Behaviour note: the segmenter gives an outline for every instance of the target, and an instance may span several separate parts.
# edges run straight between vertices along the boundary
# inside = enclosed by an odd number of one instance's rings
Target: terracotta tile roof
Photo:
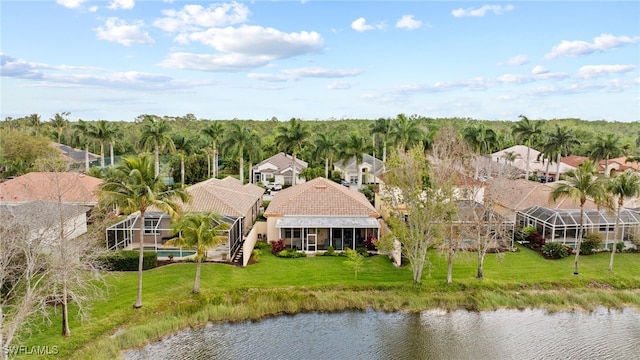
[[[282,216],[287,215],[310,216],[362,216],[377,217],[379,216],[375,209],[368,201],[364,194],[323,178],[317,178],[310,181],[279,191],[275,196],[265,212],[265,216]]]
[[[64,203],[83,204],[88,204],[95,205],[98,200],[97,190],[103,182],[101,179],[74,172],[32,172],[1,183],[0,184],[0,202],[25,202],[38,200],[49,201],[57,201],[59,191],[60,198]]]
[[[252,184],[248,184],[242,185],[240,180],[230,177],[223,179],[210,179],[196,184],[185,189],[191,196],[191,202],[182,205],[183,212],[214,212],[220,215],[233,216],[246,216],[251,213],[252,207],[261,200],[264,189]]]
[[[272,172],[279,174],[285,171],[292,166],[292,155],[285,154],[283,151],[264,160],[253,167],[254,170],[258,170],[262,166],[266,164],[271,164],[277,168],[277,169]],[[296,157],[296,172],[299,173],[299,171],[308,167],[308,163]],[[289,170],[289,174],[293,171]]]

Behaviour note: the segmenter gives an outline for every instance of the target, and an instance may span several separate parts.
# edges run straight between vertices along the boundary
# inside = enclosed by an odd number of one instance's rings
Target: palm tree
[[[535,138],[542,133],[539,123],[535,123],[531,121],[524,115],[519,115],[520,121],[515,125],[512,131],[513,136],[520,141],[524,141],[527,146],[526,173],[526,179],[529,179],[530,171],[530,149]]]
[[[100,142],[101,156],[101,168],[105,167],[104,145],[107,141],[110,146],[110,152],[111,158],[110,160],[112,167],[114,163],[113,156],[113,143],[118,131],[115,124],[105,120],[99,120],[95,125],[90,127],[88,133],[89,136],[99,141]]]
[[[505,151],[503,156],[501,157],[505,159],[505,162],[507,162],[512,165],[519,156],[521,155],[514,151]]]
[[[357,185],[361,187],[362,181],[362,176],[360,168],[360,165],[363,161],[364,154],[370,152],[372,149],[372,145],[363,137],[356,133],[351,133],[348,137],[341,142],[340,147],[339,158],[344,161],[345,166],[350,159],[355,158],[357,172],[358,174]]]
[[[172,141],[174,144],[177,153],[180,159],[181,186],[184,188],[185,182],[185,158],[191,155],[194,149],[193,140],[186,135],[182,134],[176,134],[172,136]]]
[[[462,133],[463,139],[473,148],[475,152],[481,155],[484,155],[489,153],[496,148],[498,144],[497,139],[497,135],[493,129],[487,128],[484,124],[480,124],[476,127],[471,126],[464,128]]]
[[[610,180],[607,185],[607,191],[612,195],[618,199],[615,229],[616,239],[618,234],[620,233],[620,225],[621,211],[625,198],[629,198],[637,196],[640,194],[640,175],[630,170],[628,170],[619,174]],[[616,245],[614,242],[612,249],[608,271],[612,273],[614,257],[616,249]],[[622,236],[620,241],[623,241]]]
[[[115,204],[125,214],[140,213],[139,220],[139,240],[138,295],[133,308],[140,308],[142,304],[142,281],[144,252],[144,221],[146,211],[152,207],[165,212],[174,218],[180,210],[177,200],[188,202],[188,195],[182,188],[172,189],[167,189],[160,177],[154,174],[154,164],[149,156],[144,153],[135,157],[124,157],[119,165],[115,169],[115,177],[101,185],[101,198],[108,204]]]
[[[605,160],[605,175],[607,178],[610,174],[608,167],[609,161],[610,159],[623,155],[623,149],[620,143],[620,138],[612,134],[607,134],[605,135],[598,135],[596,142],[592,144],[591,149],[590,158],[597,163],[601,160]]]
[[[206,259],[207,255],[207,250],[216,246],[227,240],[227,236],[223,232],[229,229],[229,225],[221,221],[219,216],[213,213],[193,213],[184,216],[172,226],[172,234],[180,236],[167,242],[168,244],[178,246],[191,248],[196,250],[196,256],[197,263],[195,280],[192,292],[196,294],[200,292],[200,278],[202,261]]]
[[[572,130],[566,127],[561,127],[556,124],[555,131],[547,134],[545,148],[552,149],[557,156],[556,165],[556,179],[559,180],[560,170],[560,164],[562,156],[567,156],[571,154],[572,147],[575,145],[580,145],[580,141],[575,137]]]
[[[61,144],[61,136],[64,129],[69,123],[69,121],[66,117],[70,115],[70,112],[66,111],[61,113],[56,113],[53,118],[50,118],[49,124],[56,129],[57,135],[57,142]]]
[[[415,145],[419,144],[423,140],[424,132],[419,126],[418,121],[414,118],[408,118],[403,114],[398,114],[396,121],[393,122],[391,127],[390,136],[395,146],[406,152]]]
[[[380,134],[381,136],[383,148],[382,160],[384,165],[386,163],[387,151],[388,140],[391,135],[392,131],[392,127],[393,121],[387,118],[380,118],[374,122],[370,127],[370,131],[372,135]]]
[[[278,146],[286,152],[291,152],[292,156],[292,168],[293,172],[292,177],[292,185],[296,185],[296,168],[297,156],[309,142],[311,135],[307,125],[300,120],[292,117],[286,125],[281,125],[276,128],[277,133],[275,140],[276,145]]]
[[[212,158],[213,165],[211,168],[211,177],[217,177],[218,161],[218,144],[222,139],[222,137],[224,130],[223,126],[220,122],[214,121],[203,129],[203,133],[209,137],[210,137],[212,141],[213,159]]]
[[[142,130],[141,138],[143,147],[147,149],[153,149],[154,153],[155,171],[155,176],[160,175],[160,169],[159,154],[162,149],[168,148],[171,153],[175,152],[175,146],[169,134],[171,129],[169,123],[164,119],[154,115],[143,115]]]
[[[226,151],[235,155],[239,162],[239,177],[243,185],[244,183],[244,155],[246,149],[248,149],[251,144],[252,139],[251,132],[246,126],[244,122],[234,121],[229,126],[227,129],[226,138],[222,144]]]
[[[325,162],[325,178],[329,179],[329,167],[333,162],[333,160],[336,155],[338,151],[338,147],[337,134],[335,131],[331,131],[328,133],[318,133],[315,140],[315,154],[316,159],[324,158]]]
[[[250,139],[249,142],[249,146],[245,150],[245,154],[248,158],[249,162],[249,184],[254,182],[252,169],[254,160],[262,159],[263,155],[262,144],[262,138],[260,134],[255,130],[251,130],[249,135]]]
[[[89,142],[91,131],[91,124],[81,119],[79,119],[77,123],[73,124],[74,135],[82,145],[83,143],[85,155],[85,171],[89,171]]]
[[[35,113],[32,114],[26,117],[27,121],[28,124],[33,127],[35,135],[38,137],[41,124],[41,118],[39,114]]]
[[[592,198],[597,203],[605,203],[607,200],[604,181],[597,177],[596,165],[592,162],[588,160],[579,165],[578,169],[569,171],[565,175],[566,182],[558,183],[553,189],[550,195],[550,200],[554,203],[557,199],[567,197],[579,201],[580,205],[580,225],[577,237],[574,275],[579,273],[578,264],[581,244],[584,231],[584,205],[588,197]]]

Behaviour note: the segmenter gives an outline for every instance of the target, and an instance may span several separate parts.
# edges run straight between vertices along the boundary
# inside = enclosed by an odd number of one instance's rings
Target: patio
[[[284,242],[287,247],[309,252],[326,250],[331,246],[336,250],[341,251],[347,248],[355,249],[361,247],[365,247],[364,242],[367,237],[372,236],[378,239],[379,229],[380,226],[377,219],[369,217],[315,217],[293,216],[286,216],[276,220],[276,226],[280,237]]]

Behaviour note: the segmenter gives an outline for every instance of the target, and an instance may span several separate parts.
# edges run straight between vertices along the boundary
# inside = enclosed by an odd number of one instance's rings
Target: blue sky
[[[71,0],[43,1],[1,0],[0,58],[1,88],[0,117],[21,117],[35,112],[47,120],[55,113],[70,111],[70,119],[131,121],[140,114],[179,116],[191,113],[201,119],[300,119],[365,118],[394,117],[400,113],[434,117],[464,117],[493,120],[517,120],[519,113],[535,119],[575,117],[589,120],[640,121],[640,1],[481,2],[427,1],[268,1],[238,2],[123,0],[107,1]]]

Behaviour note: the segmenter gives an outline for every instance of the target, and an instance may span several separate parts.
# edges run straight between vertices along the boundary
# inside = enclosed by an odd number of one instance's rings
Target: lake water
[[[474,359],[519,359],[609,359],[622,360],[640,359],[640,313],[632,309],[614,310],[599,308],[592,312],[571,312],[549,313],[542,310],[501,310],[486,312],[457,311],[453,312],[429,311],[414,314],[374,312],[310,313],[276,317],[255,322],[213,324],[193,330],[186,330],[149,345],[142,349],[129,351],[122,355],[128,360],[153,359],[323,359]]]

